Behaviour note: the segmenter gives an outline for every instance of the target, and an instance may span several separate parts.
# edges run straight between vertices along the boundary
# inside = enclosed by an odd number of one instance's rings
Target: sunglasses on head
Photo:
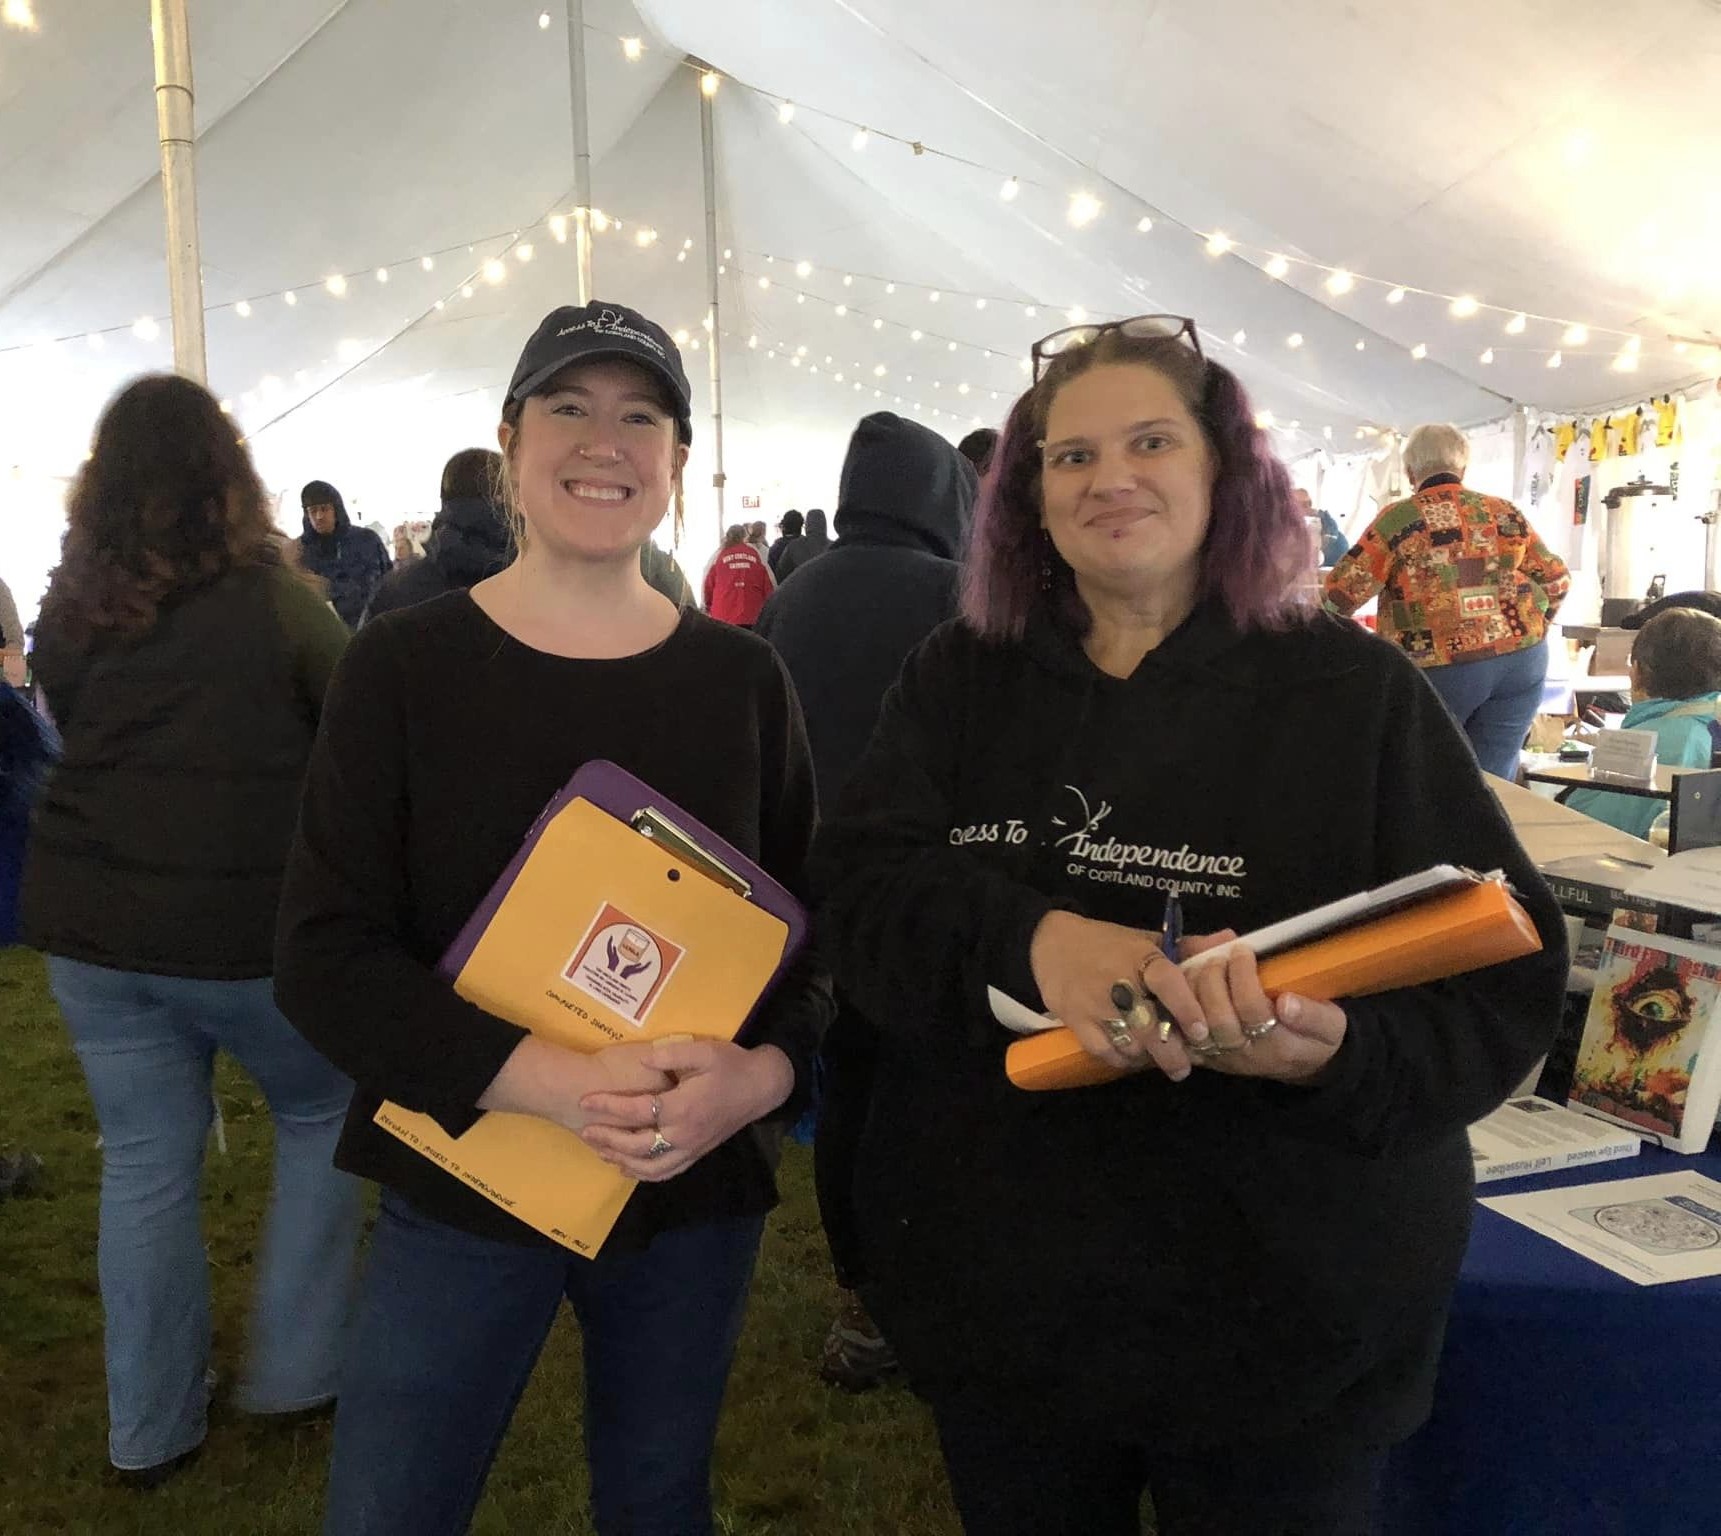
[[[1075,325],[1054,332],[1034,343],[1031,350],[1034,383],[1038,383],[1051,363],[1061,356],[1092,344],[1107,333],[1118,332],[1128,338],[1140,340],[1159,339],[1185,341],[1199,357],[1204,358],[1195,321],[1191,318],[1165,314],[1154,314],[1107,322]]]

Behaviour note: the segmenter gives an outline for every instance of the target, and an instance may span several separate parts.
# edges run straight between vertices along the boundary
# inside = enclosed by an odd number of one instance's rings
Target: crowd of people
[[[276,1126],[276,1161],[238,1408],[265,1419],[334,1414],[325,1529],[332,1536],[463,1533],[562,1300],[583,1331],[592,1519],[602,1536],[709,1533],[713,1443],[785,1132],[817,1102],[816,1187],[842,1301],[821,1357],[829,1381],[864,1388],[896,1370],[932,1408],[958,1514],[974,1536],[1135,1534],[1149,1493],[1161,1535],[1365,1532],[1384,1454],[1424,1418],[1471,1208],[1468,1125],[1503,1099],[1553,1037],[1565,981],[1564,923],[1483,781],[1460,708],[1428,663],[1510,694],[1564,587],[1508,510],[1463,491],[1449,457],[1333,571],[1334,608],[1386,588],[1380,638],[1306,600],[1315,553],[1303,513],[1237,378],[1203,352],[1195,325],[1152,317],[1054,332],[1003,428],[960,445],[886,411],[853,429],[830,533],[823,510],[730,528],[695,594],[651,534],[679,526],[694,415],[681,354],[654,320],[617,305],[557,309],[526,339],[507,390],[495,450],[455,454],[421,562],[396,570],[325,480],[305,486],[303,537],[283,542],[245,448],[209,393],[182,378],[138,379],[109,406],[69,503],[69,533],[36,628],[33,676],[64,750],[38,797],[22,896],[26,940],[42,951],[103,1131],[97,1264],[106,1323],[110,1461],[140,1487],[181,1473],[206,1437],[214,1365],[197,1197],[215,1054],[229,1052],[260,1084]],[[567,1051],[457,995],[435,967],[555,792],[588,760],[615,761],[688,810],[810,905],[819,945],[788,968],[745,1036]],[[1247,951],[1189,981],[1162,926],[1173,893],[1188,915],[1183,954],[1443,861],[1507,872],[1545,941],[1539,956],[1366,1000],[1268,999]],[[492,1110],[539,1117],[577,1135],[639,1187],[597,1258],[562,1249],[374,1125],[387,1099],[459,1136]],[[1486,627],[1442,630],[1376,549],[1423,566],[1448,558],[1441,529],[1482,513],[1501,540],[1489,574],[1512,598]],[[1121,1080],[1075,1093],[1026,1095],[1008,1084],[990,988],[1059,1017]],[[362,1180],[383,1190],[359,1275]],[[1649,648],[1644,688],[1686,688]]]

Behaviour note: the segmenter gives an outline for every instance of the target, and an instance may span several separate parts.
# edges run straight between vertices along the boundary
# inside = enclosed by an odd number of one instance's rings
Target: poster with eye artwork
[[[1617,926],[1609,929],[1580,1047],[1569,1101],[1572,1107],[1643,1133],[1663,1146],[1686,1154],[1701,1152],[1709,1141],[1721,1104],[1721,948],[1641,933]]]

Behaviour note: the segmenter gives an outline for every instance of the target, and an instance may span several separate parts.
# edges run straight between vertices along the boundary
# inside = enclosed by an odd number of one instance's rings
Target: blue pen
[[[1174,889],[1166,898],[1162,923],[1162,952],[1174,963],[1180,963],[1182,958],[1183,911],[1179,894]],[[1161,1043],[1169,1043],[1173,1030],[1173,1022],[1168,1016],[1160,1020],[1158,1033]]]
[[[1180,963],[1182,959],[1181,947],[1183,935],[1183,911],[1179,894],[1174,891],[1167,895],[1162,923],[1162,949],[1164,954],[1175,963]]]

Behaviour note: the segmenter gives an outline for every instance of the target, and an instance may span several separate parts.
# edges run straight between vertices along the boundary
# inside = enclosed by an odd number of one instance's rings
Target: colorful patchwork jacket
[[[1540,642],[1570,586],[1569,571],[1510,502],[1465,489],[1455,476],[1432,477],[1415,496],[1385,507],[1355,547],[1333,568],[1324,585],[1326,607],[1347,616],[1380,594],[1377,633],[1400,646],[1420,667],[1442,666],[1509,654]]]

